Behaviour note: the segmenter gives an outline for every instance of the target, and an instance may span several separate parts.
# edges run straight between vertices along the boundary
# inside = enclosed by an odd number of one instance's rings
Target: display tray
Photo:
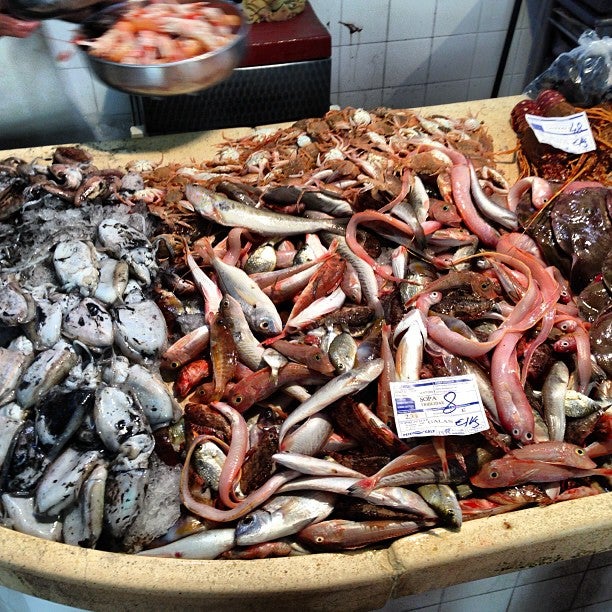
[[[459,532],[438,528],[400,539],[387,546],[346,553],[324,553],[298,557],[243,561],[159,559],[92,550],[46,541],[0,527],[0,583],[9,588],[52,601],[91,610],[175,610],[190,606],[214,610],[320,610],[367,611],[382,607],[391,599],[543,564],[574,558],[610,550],[612,543],[612,493],[608,493],[466,522]],[[205,159],[215,152],[222,139],[250,133],[249,129],[238,128],[224,131],[173,135],[127,141],[84,144],[100,167],[111,167],[142,158],[165,163]],[[422,112],[461,116],[472,115],[485,122],[499,151],[513,149],[516,140],[508,124],[509,112],[521,97],[513,97],[423,108]],[[55,146],[0,151],[2,159],[12,155],[28,160],[48,157]],[[517,177],[515,160],[511,154],[500,157],[498,167],[512,183]]]

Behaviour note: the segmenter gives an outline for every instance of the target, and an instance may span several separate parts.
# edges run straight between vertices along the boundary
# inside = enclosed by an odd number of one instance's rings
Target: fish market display
[[[97,168],[83,148],[57,147],[52,159],[0,161],[0,502],[4,527],[74,545],[142,555],[197,559],[246,559],[358,549],[436,527],[459,530],[463,521],[610,491],[612,334],[609,244],[612,194],[605,184],[574,182],[563,187],[533,175],[510,185],[495,167],[493,144],[481,122],[402,110],[344,108],[280,129],[263,130],[223,143],[215,157],[188,165],[158,165],[134,159],[126,168]],[[448,382],[450,377],[472,380],[482,403],[485,423],[477,432],[404,431],[394,390],[400,385]]]

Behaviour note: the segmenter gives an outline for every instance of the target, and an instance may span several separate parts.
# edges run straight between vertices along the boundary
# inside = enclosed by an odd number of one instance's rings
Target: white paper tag
[[[391,392],[398,436],[404,438],[423,436],[467,435],[487,430],[489,426],[485,411],[480,396],[475,377],[471,375],[425,379],[414,381],[391,382]]]
[[[567,153],[580,154],[595,150],[596,146],[587,116],[585,111],[568,116],[560,117],[544,117],[525,113],[525,118],[540,143],[548,144]]]

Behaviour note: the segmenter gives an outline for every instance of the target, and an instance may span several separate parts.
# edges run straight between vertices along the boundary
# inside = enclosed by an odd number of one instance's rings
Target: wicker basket
[[[299,14],[304,10],[306,0],[243,0],[242,3],[243,10],[248,23],[255,23],[264,21],[268,22],[277,21],[284,21],[290,19]]]

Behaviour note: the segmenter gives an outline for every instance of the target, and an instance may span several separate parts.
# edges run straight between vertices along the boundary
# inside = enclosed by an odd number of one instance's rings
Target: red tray
[[[247,40],[247,49],[243,60],[239,66],[245,67],[295,62],[327,58],[331,56],[331,36],[327,30],[322,24],[307,1],[304,11],[290,20],[275,22],[263,22],[252,24]]]

